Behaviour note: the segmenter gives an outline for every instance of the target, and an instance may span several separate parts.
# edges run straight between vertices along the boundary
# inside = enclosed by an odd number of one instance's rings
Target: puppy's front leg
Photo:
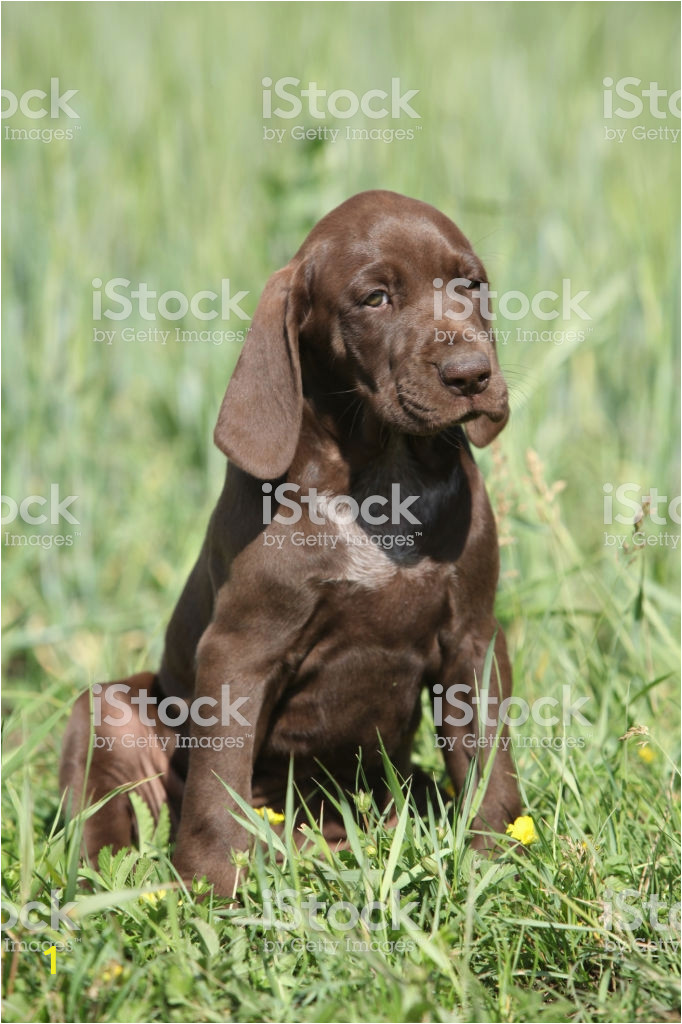
[[[458,794],[462,791],[472,759],[476,759],[476,781],[480,780],[486,763],[491,756],[495,758],[485,794],[472,827],[475,833],[504,832],[507,825],[520,815],[520,801],[511,753],[509,732],[506,725],[499,727],[500,704],[512,694],[511,671],[504,634],[495,621],[467,635],[458,645],[446,644],[441,689],[433,691],[440,699],[436,716],[436,723],[442,743],[446,766]],[[487,649],[495,634],[495,658],[490,675],[488,699],[484,701],[484,667]],[[473,848],[482,849],[494,845],[494,840],[482,833],[473,837]]]
[[[187,883],[195,876],[206,875],[218,894],[231,895],[236,873],[230,857],[231,850],[245,850],[249,843],[248,832],[235,821],[230,812],[242,813],[223,785],[221,778],[250,805],[253,767],[266,733],[273,706],[281,694],[286,678],[284,663],[288,641],[267,617],[241,621],[241,627],[226,627],[219,612],[201,640],[197,654],[197,683],[192,708],[189,768],[184,794],[174,864]]]

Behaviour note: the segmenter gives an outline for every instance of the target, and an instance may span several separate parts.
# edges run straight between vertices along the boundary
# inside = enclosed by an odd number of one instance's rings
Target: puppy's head
[[[244,470],[262,479],[283,475],[293,459],[301,423],[302,397],[300,350],[333,374],[335,391],[349,390],[349,401],[360,396],[380,422],[403,435],[434,435],[456,424],[465,424],[470,440],[479,447],[491,442],[508,419],[507,389],[496,357],[494,334],[480,292],[487,284],[485,269],[465,237],[451,221],[429,205],[391,192],[375,191],[359,194],[332,211],[316,225],[293,260],[268,282],[221,409],[215,436],[217,445]]]

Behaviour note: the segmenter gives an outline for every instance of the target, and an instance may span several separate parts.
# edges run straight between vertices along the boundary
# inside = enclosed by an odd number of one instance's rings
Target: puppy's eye
[[[464,286],[465,289],[472,290],[480,290],[481,286],[483,282],[479,280],[469,280]]]
[[[374,308],[389,304],[390,299],[388,293],[381,289],[377,289],[369,294],[363,301],[363,305],[369,306]]]

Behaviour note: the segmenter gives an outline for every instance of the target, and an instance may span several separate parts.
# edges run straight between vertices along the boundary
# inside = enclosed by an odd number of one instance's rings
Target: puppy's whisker
[[[356,393],[357,394],[360,390],[358,385],[343,390],[326,392],[324,393],[326,397],[339,396]]]
[[[357,404],[355,414],[351,423],[350,433],[352,434],[354,429],[356,420],[358,415],[362,410],[363,406],[362,398],[357,399]]]

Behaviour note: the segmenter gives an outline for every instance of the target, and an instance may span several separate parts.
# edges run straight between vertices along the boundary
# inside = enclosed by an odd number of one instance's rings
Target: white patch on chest
[[[378,528],[372,533],[365,532],[350,515],[345,516],[343,507],[329,507],[335,495],[325,493],[318,495],[314,510],[325,519],[325,529],[339,536],[339,542],[336,547],[339,565],[338,572],[322,581],[327,583],[347,581],[357,583],[367,588],[380,588],[409,566],[413,571],[422,572],[414,563],[415,548],[407,543],[407,536],[403,545],[395,545],[396,533],[389,528],[385,532]]]

